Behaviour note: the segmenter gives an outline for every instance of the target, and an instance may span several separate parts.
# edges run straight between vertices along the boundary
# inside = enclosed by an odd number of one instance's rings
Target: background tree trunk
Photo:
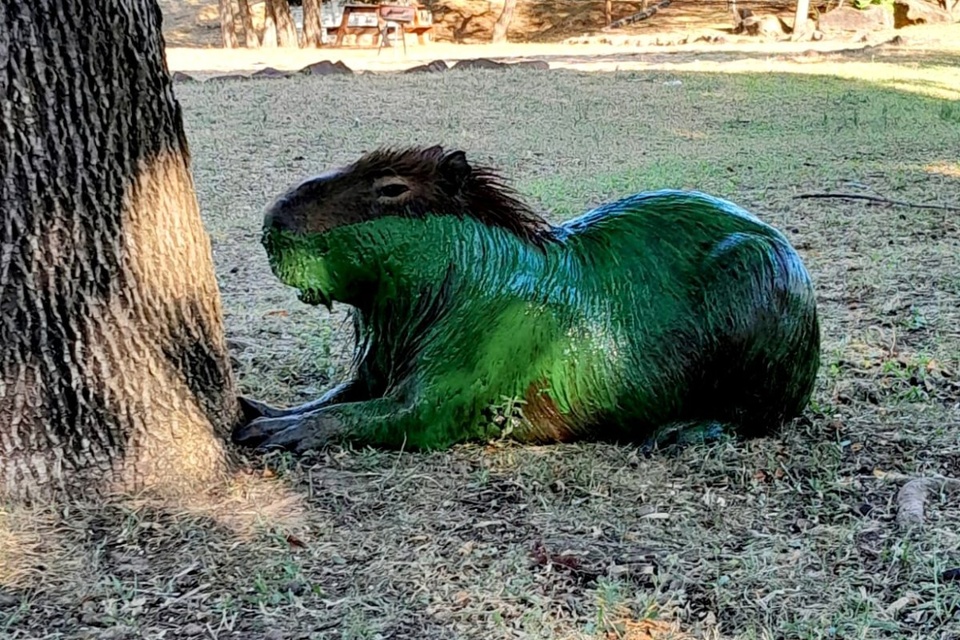
[[[222,40],[224,48],[238,48],[238,43],[235,28],[232,0],[219,0],[219,11]]]
[[[262,46],[266,48],[276,48],[278,43],[277,21],[272,0],[264,0],[264,27],[261,42]]]
[[[605,0],[604,5],[605,23],[608,27],[612,22],[612,0]]]
[[[322,29],[321,6],[321,0],[303,0],[303,45],[305,48],[310,47],[318,47],[322,46]]]
[[[288,0],[267,0],[268,3],[272,3],[273,7],[273,12],[276,20],[279,43],[281,47],[299,47],[297,28],[291,13]]]
[[[492,42],[497,43],[506,41],[509,27],[516,5],[516,0],[505,0],[502,12],[495,24],[493,30]]]
[[[246,48],[260,48],[260,39],[258,34],[254,27],[251,11],[249,5],[248,0],[238,0],[238,8],[245,35]]]
[[[164,58],[159,11],[155,0],[115,0],[106,4],[80,0],[34,0],[0,5],[0,45],[5,61],[0,70],[3,115],[0,123],[0,254],[0,498],[31,499],[66,494],[151,489],[167,495],[191,493],[223,477],[230,464],[222,442],[239,417],[209,239],[203,229],[188,164],[189,154],[181,117]]]
[[[798,0],[793,29],[791,37],[791,41],[798,41],[806,37],[810,4],[809,0]]]

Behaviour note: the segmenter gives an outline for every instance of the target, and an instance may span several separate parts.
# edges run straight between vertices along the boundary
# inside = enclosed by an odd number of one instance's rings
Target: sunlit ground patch
[[[926,165],[923,169],[930,173],[952,178],[960,178],[960,163],[939,162]]]

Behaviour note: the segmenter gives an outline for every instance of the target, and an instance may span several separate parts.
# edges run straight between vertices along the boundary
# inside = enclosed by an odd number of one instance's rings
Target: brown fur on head
[[[502,228],[540,247],[552,238],[550,224],[518,199],[514,191],[504,184],[499,175],[490,168],[471,166],[462,150],[445,151],[439,145],[428,148],[380,149],[366,154],[353,163],[306,180],[286,191],[267,210],[264,223],[266,228],[277,228],[305,234],[323,233],[334,228],[387,216],[419,217],[427,214],[469,216],[488,226]]]

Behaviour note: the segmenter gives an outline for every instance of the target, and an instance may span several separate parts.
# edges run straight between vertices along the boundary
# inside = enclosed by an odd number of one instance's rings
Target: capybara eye
[[[407,185],[400,183],[390,183],[392,184],[387,184],[379,188],[378,192],[378,196],[381,197],[396,198],[409,191],[409,187]]]

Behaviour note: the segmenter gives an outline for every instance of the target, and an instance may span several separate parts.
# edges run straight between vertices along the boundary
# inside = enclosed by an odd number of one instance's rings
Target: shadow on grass
[[[231,620],[245,611],[289,605],[309,595],[313,585],[297,572],[299,554],[312,540],[303,495],[272,475],[240,473],[222,490],[178,504],[124,497],[33,507],[12,507],[0,511],[0,630],[8,637],[47,637],[59,633],[71,637],[84,630],[110,638],[183,632],[185,625],[199,625],[200,631],[186,635],[204,634],[209,626],[222,632],[236,631]],[[251,631],[266,631],[270,626],[244,624]]]

